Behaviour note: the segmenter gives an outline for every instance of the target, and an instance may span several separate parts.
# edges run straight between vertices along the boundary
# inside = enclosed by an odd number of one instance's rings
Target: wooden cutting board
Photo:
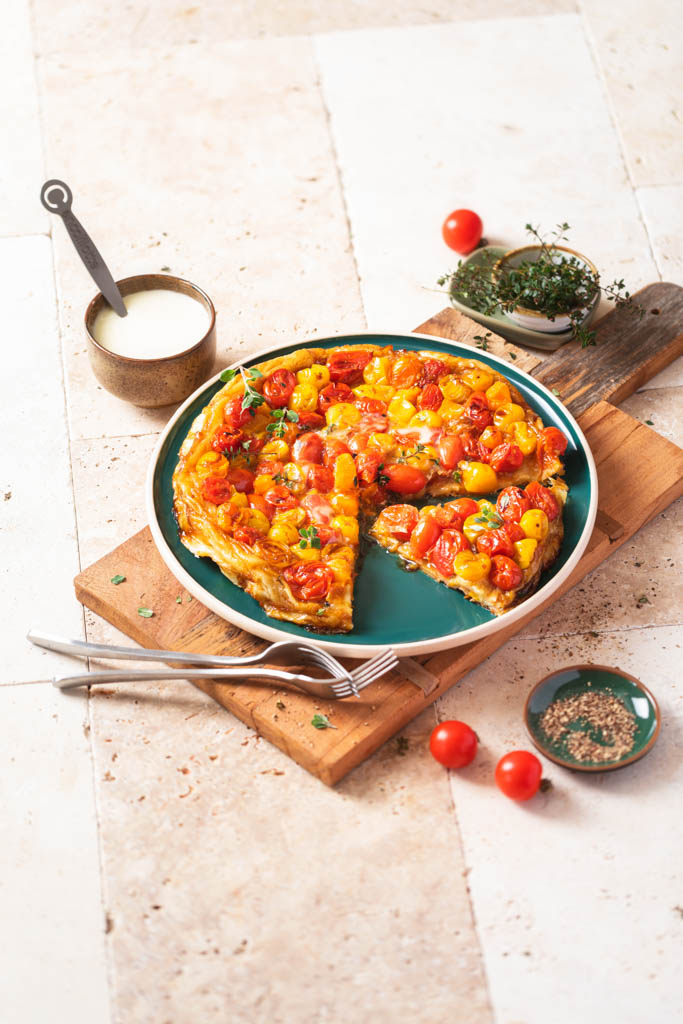
[[[507,359],[557,391],[584,431],[596,461],[599,483],[599,507],[596,526],[584,556],[569,580],[534,612],[491,637],[414,661],[404,658],[399,670],[369,686],[358,699],[324,703],[298,691],[277,690],[263,684],[196,682],[199,687],[328,785],[336,783],[470,670],[495,651],[555,599],[582,579],[639,529],[683,493],[683,450],[612,405],[627,396],[683,352],[683,288],[658,282],[643,289],[637,297],[646,311],[641,321],[624,311],[614,310],[596,324],[598,346],[583,351],[573,342],[547,356],[522,349],[491,334],[487,339],[488,350]],[[267,644],[220,619],[186,594],[162,561],[147,527],[83,572],[75,580],[77,599],[145,647],[244,655],[263,649]],[[417,328],[418,332],[477,346],[485,332],[478,324],[452,309],[444,310]],[[137,614],[140,593],[154,594],[154,617],[145,620]],[[316,730],[310,723],[315,712],[327,714],[335,729]],[[126,577],[126,586],[113,586],[109,580],[118,572]]]

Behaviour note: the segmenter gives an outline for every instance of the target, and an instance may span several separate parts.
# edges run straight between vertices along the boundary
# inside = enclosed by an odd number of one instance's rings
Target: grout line
[[[650,252],[660,278],[660,280],[664,280],[663,272],[658,260],[650,234],[647,221],[641,202],[638,188],[634,188],[633,192],[640,219],[644,226],[646,233]]]
[[[340,165],[339,153],[335,141],[332,120],[331,111],[328,105],[323,84],[323,75],[316,44],[316,36],[322,33],[315,33],[310,36],[311,53],[316,73],[315,87],[317,87],[327,127],[330,146],[332,153],[339,190],[348,236],[351,256],[355,271],[357,288],[365,329],[367,329],[368,324],[361,285],[361,279],[355,247],[351,220],[344,187],[344,183]]]
[[[152,437],[159,437],[161,433],[161,429],[157,431],[151,431],[146,433],[136,434],[110,435],[106,434],[102,435],[88,436],[78,436],[73,438],[73,443],[100,441],[109,441],[145,438]]]
[[[7,233],[0,234],[0,240],[11,239],[38,238],[43,237],[50,237],[51,239],[52,233],[50,229],[45,231],[42,231]]]
[[[652,629],[670,629],[683,626],[683,618],[669,623],[648,623],[597,630],[582,629],[575,632],[525,634],[523,635],[517,634],[515,638],[511,637],[509,642],[516,640],[523,642],[534,640],[548,640],[586,636],[597,634],[600,638],[614,634]]]

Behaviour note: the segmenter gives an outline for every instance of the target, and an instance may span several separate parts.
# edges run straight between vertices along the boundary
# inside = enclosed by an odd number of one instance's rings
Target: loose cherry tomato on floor
[[[447,768],[459,768],[470,764],[476,755],[478,743],[476,733],[465,723],[455,720],[449,720],[437,725],[431,733],[429,745],[431,753],[436,760]]]
[[[330,373],[331,380],[335,383],[341,382],[347,385],[355,385],[361,383],[363,376],[363,370],[371,358],[371,353],[366,350],[355,349],[337,352],[333,352],[328,359],[327,366]]]
[[[499,760],[495,770],[495,781],[502,793],[511,799],[521,801],[528,800],[536,794],[540,786],[542,771],[542,764],[535,755],[527,751],[511,751]]]
[[[311,562],[286,567],[282,573],[282,577],[286,581],[295,597],[300,600],[320,600],[326,596],[334,580],[333,572],[321,562]]]
[[[266,377],[263,384],[263,393],[268,403],[271,408],[281,408],[286,406],[293,391],[296,385],[296,378],[292,372],[284,368],[280,368],[275,370]]]
[[[452,249],[462,254],[466,254],[472,251],[478,244],[482,236],[483,226],[481,218],[473,211],[466,209],[458,209],[449,214],[442,226],[442,234],[445,242]]]
[[[424,473],[416,467],[406,464],[385,465],[382,471],[383,476],[387,478],[385,482],[388,490],[401,494],[416,494],[423,490],[427,483],[427,479]]]

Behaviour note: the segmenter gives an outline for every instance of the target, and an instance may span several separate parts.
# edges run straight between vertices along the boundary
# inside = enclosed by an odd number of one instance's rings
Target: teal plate
[[[254,599],[230,582],[210,559],[196,557],[180,543],[173,513],[172,477],[181,445],[195,418],[222,386],[218,376],[201,387],[177,410],[162,435],[152,458],[147,483],[147,509],[151,531],[162,558],[181,584],[210,610],[236,625],[267,640],[304,638],[339,656],[369,657],[389,645],[402,655],[426,654],[476,640],[506,627],[544,601],[568,577],[582,555],[592,532],[597,505],[597,481],[594,462],[586,441],[575,420],[553,394],[534,379],[498,357],[454,343],[424,335],[379,334],[368,332],[273,348],[253,354],[245,365],[292,352],[306,344],[326,348],[344,344],[373,344],[413,350],[427,349],[476,359],[505,374],[548,425],[558,426],[569,439],[565,460],[569,497],[565,510],[565,538],[557,561],[543,576],[539,589],[519,606],[498,617],[423,574],[403,571],[397,558],[374,545],[370,545],[355,584],[354,629],[348,634],[319,634],[296,625],[269,618]]]
[[[640,759],[652,748],[660,731],[660,713],[656,699],[638,679],[618,669],[597,665],[578,665],[559,670],[544,678],[531,690],[525,706],[524,721],[530,738],[534,744],[546,757],[563,766],[577,771],[594,772],[615,770]],[[555,701],[595,692],[605,693],[618,698],[635,717],[637,723],[632,750],[620,758],[607,761],[578,761],[567,747],[567,734],[558,741],[551,740],[541,727],[540,720],[546,709]],[[577,720],[568,725],[571,732],[586,732],[591,739],[604,745],[603,738],[584,721]]]

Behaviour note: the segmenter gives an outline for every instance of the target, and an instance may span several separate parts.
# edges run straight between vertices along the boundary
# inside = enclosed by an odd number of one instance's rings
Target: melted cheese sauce
[[[98,343],[113,353],[127,357],[141,359],[151,359],[176,355],[194,346],[203,338],[209,327],[209,313],[201,303],[190,296],[180,292],[160,288],[131,293],[123,298],[128,313],[127,317],[119,317],[112,308],[107,305],[100,311],[94,323],[93,334]]]

